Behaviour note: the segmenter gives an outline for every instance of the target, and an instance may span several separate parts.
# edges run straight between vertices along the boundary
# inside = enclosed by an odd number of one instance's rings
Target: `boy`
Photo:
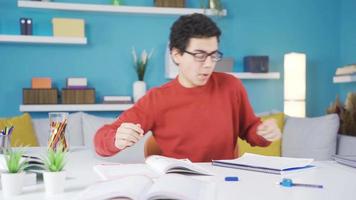
[[[153,88],[130,109],[126,111],[111,125],[106,125],[99,129],[94,138],[95,147],[98,154],[104,156],[110,156],[136,143],[148,131],[152,131],[157,143],[165,156],[177,158],[187,158],[195,162],[209,162],[214,159],[234,159],[234,150],[237,143],[237,137],[247,140],[251,145],[267,146],[282,136],[274,120],[262,122],[254,113],[248,100],[246,92],[240,80],[228,74],[213,72],[217,61],[222,58],[222,54],[218,49],[219,38],[221,34],[220,30],[212,20],[203,14],[193,14],[180,17],[171,27],[170,40],[170,49],[172,58],[179,68],[179,73],[177,78],[157,88]]]

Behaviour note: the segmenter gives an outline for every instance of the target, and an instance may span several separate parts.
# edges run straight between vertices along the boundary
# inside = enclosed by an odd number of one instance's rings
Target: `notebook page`
[[[153,186],[149,189],[143,199],[173,199],[196,200],[206,200],[207,196],[206,193],[212,194],[212,189],[216,189],[209,187],[211,183],[200,180],[195,179],[191,177],[178,174],[166,174],[155,180]]]
[[[119,179],[116,179],[108,181],[99,182],[89,186],[83,191],[79,194],[77,199],[86,200],[109,199],[116,197],[124,197],[132,199],[139,199],[142,195],[153,183],[151,179],[147,177],[143,176],[126,176],[128,177],[123,177]]]

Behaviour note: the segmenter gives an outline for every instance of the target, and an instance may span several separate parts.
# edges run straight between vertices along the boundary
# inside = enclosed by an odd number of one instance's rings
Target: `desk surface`
[[[316,168],[309,169],[302,172],[297,172],[285,175],[275,175],[213,166],[209,163],[198,163],[203,167],[211,170],[217,174],[216,176],[204,177],[197,177],[200,179],[205,179],[216,183],[216,199],[223,200],[242,198],[243,199],[271,199],[275,200],[296,199],[301,199],[305,200],[310,199],[316,200],[317,199],[354,199],[356,195],[356,169],[338,164],[333,161],[324,161],[322,162],[315,162]],[[75,199],[80,192],[88,186],[100,180],[99,176],[92,171],[95,164],[106,163],[107,161],[100,160],[93,152],[87,149],[78,149],[72,151],[68,156],[68,161],[65,169],[67,170],[67,179],[64,193],[55,197],[49,197],[44,194],[44,185],[40,184],[24,187],[23,194],[10,198],[15,200],[19,199],[23,200],[52,199]],[[278,185],[278,183],[284,177],[292,178],[294,182],[321,184],[325,187],[322,189],[299,187],[285,188]],[[238,176],[241,181],[235,182],[224,182],[224,176]],[[36,148],[29,150],[29,154],[36,155],[43,155],[43,149]],[[3,198],[1,190],[0,192],[0,199]]]

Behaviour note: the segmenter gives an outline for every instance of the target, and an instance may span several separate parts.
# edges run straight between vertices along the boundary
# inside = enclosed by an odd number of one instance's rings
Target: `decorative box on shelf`
[[[79,89],[75,89],[63,88],[61,97],[62,99],[62,104],[94,104],[95,102],[95,89],[91,88]]]
[[[158,7],[175,7],[184,8],[185,6],[185,0],[154,0],[155,6]]]
[[[58,91],[56,88],[46,89],[40,89],[24,88],[23,91],[23,104],[57,104],[58,102]]]

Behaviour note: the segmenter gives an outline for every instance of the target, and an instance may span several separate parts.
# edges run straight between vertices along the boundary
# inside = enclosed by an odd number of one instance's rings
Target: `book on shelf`
[[[104,96],[103,99],[103,103],[106,104],[128,104],[132,103],[132,97],[130,96]]]
[[[104,96],[103,99],[103,101],[132,101],[132,97],[130,96]]]
[[[337,162],[341,164],[356,168],[356,155],[334,155],[332,158]]]
[[[280,157],[274,156],[266,156],[249,153],[245,153],[240,157],[235,159],[227,160],[213,160],[212,163],[213,165],[218,166],[232,168],[261,172],[275,174],[283,174],[294,171],[299,171],[303,169],[314,167],[314,166],[310,164],[314,161],[313,159],[301,158]]]
[[[213,175],[213,173],[208,170],[203,168],[192,162],[187,159],[178,159],[161,156],[157,155],[153,155],[146,158],[145,163],[147,164],[116,164],[118,163],[110,164],[98,164],[93,167],[95,172],[104,180],[127,176],[128,175],[142,175],[153,178],[164,174],[175,173],[185,174],[192,175]]]
[[[342,75],[334,76],[333,78],[333,82],[335,83],[348,82],[352,82],[356,81],[356,73],[348,75]]]
[[[215,195],[215,187],[213,183],[196,179],[192,177],[178,174],[166,174],[155,179],[142,175],[133,175],[107,181],[102,181],[89,186],[78,195],[78,199],[86,200],[109,199],[120,198],[136,200],[170,199],[199,200],[205,200],[214,199]]]
[[[356,64],[353,64],[349,65],[345,65],[347,66],[337,68],[335,75],[345,75],[356,74]]]
[[[67,77],[66,84],[67,88],[76,89],[80,89],[87,88],[87,78],[83,77],[69,77],[68,79]]]

